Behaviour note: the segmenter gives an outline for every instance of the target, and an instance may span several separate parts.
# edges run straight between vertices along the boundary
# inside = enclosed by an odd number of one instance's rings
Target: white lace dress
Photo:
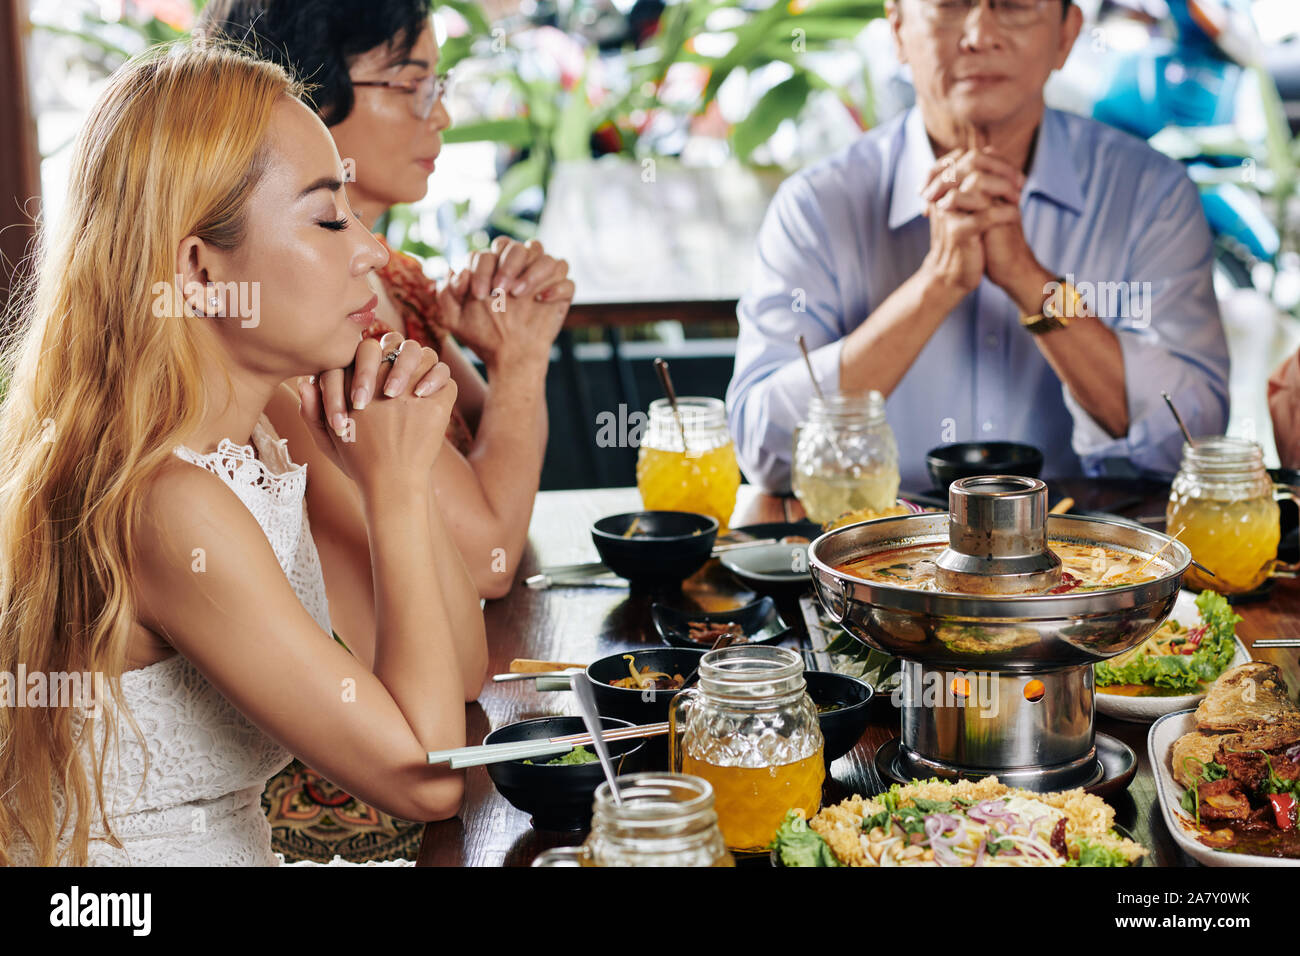
[[[123,697],[140,728],[151,757],[147,773],[138,738],[128,724],[119,718],[117,766],[110,764],[105,773],[105,797],[113,828],[124,847],[119,850],[99,840],[90,844],[91,865],[179,865],[222,866],[279,865],[284,859],[272,850],[270,827],[260,801],[268,780],[291,761],[292,755],[260,730],[218,692],[185,657],[179,654],[121,675]],[[319,555],[312,539],[305,507],[306,465],[295,465],[264,415],[252,435],[256,448],[223,440],[214,453],[199,454],[181,445],[174,450],[179,457],[215,473],[233,490],[262,527],[286,576],[302,604],[322,629],[322,642],[333,639]]]

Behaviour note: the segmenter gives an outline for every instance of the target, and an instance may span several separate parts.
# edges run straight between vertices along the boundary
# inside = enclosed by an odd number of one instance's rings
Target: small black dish
[[[834,704],[840,705],[838,709],[817,715],[824,739],[824,755],[827,765],[850,752],[860,739],[870,720],[869,704],[874,694],[873,687],[857,678],[833,672],[804,671],[807,693],[818,707]]]
[[[772,598],[764,597],[735,610],[719,612],[686,612],[655,602],[651,608],[651,618],[658,633],[667,644],[677,647],[708,651],[713,642],[698,642],[689,638],[690,622],[702,622],[713,625],[737,624],[745,635],[747,644],[777,644],[791,632],[791,628],[780,615]]]
[[[519,760],[488,764],[486,768],[496,788],[507,801],[518,809],[531,814],[533,828],[549,830],[579,830],[590,826],[595,788],[605,779],[600,762],[575,765],[546,765],[554,756],[536,758],[530,765]],[[581,717],[542,717],[510,724],[493,731],[484,738],[483,744],[514,742],[580,733],[586,729]],[[616,775],[640,770],[644,738],[607,743]],[[601,727],[608,729],[630,726],[629,722],[601,716]]]
[[[603,563],[615,573],[634,585],[651,586],[678,585],[702,567],[710,558],[718,530],[718,521],[710,516],[686,512],[664,511],[644,511],[604,517],[595,522],[591,529],[592,539]],[[638,532],[632,537],[623,537],[635,520]]]
[[[601,715],[638,724],[647,724],[667,721],[670,703],[679,691],[647,691],[611,686],[609,682],[631,676],[630,663],[623,655],[632,654],[639,672],[647,668],[672,675],[681,674],[684,679],[698,668],[700,660],[706,649],[691,649],[671,647],[656,647],[617,653],[595,661],[586,668],[586,677],[591,683],[598,710]]]
[[[949,485],[956,480],[969,477],[1000,474],[1037,478],[1043,467],[1043,454],[1037,447],[1020,443],[1000,441],[956,443],[931,449],[926,456],[927,469],[937,488],[946,493]]]
[[[781,599],[795,596],[811,588],[812,582],[807,557],[807,543],[779,543],[779,539],[790,536],[807,538],[809,543],[823,533],[816,523],[804,522],[778,522],[750,525],[735,529],[755,539],[774,538],[778,543],[723,552],[719,556],[720,563],[751,591]]]

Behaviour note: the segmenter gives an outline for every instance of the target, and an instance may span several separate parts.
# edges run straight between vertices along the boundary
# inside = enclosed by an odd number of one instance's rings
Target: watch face
[[[1067,324],[1068,320],[1082,315],[1083,301],[1076,288],[1068,283],[1061,282],[1057,290],[1046,299],[1043,308],[1043,315],[1053,320],[1062,327]]]

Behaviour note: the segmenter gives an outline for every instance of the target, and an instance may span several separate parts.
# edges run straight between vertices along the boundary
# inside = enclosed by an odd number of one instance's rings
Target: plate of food
[[[876,797],[854,796],[822,810],[808,822],[798,810],[789,812],[772,845],[773,863],[784,866],[1136,866],[1148,851],[1114,826],[1114,811],[1103,799],[1079,789],[1043,794],[1010,787],[991,776],[975,781],[943,782],[936,780],[894,786]]]
[[[651,618],[659,635],[667,644],[679,647],[708,650],[722,636],[732,637],[735,643],[764,644],[777,644],[790,633],[791,628],[781,617],[774,601],[769,595],[739,608],[722,612],[683,611],[657,602],[651,605]]]
[[[1094,666],[1097,711],[1117,719],[1148,723],[1166,714],[1196,707],[1216,679],[1227,669],[1251,660],[1250,652],[1235,635],[1235,626],[1240,620],[1222,596],[1208,589],[1196,597],[1185,590],[1179,593],[1172,615],[1148,640],[1126,652]]]
[[[1277,666],[1254,660],[1228,670],[1219,678],[1196,709],[1167,715],[1154,722],[1148,734],[1148,750],[1157,785],[1157,797],[1166,825],[1179,847],[1191,857],[1209,866],[1300,866],[1300,832],[1296,806],[1300,801],[1300,713]]]

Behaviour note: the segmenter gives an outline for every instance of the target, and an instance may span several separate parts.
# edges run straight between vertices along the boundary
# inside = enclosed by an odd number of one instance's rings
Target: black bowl
[[[984,475],[1002,474],[1038,478],[1043,466],[1043,454],[1038,448],[1025,444],[1002,441],[954,443],[932,449],[926,455],[927,469],[937,488],[945,493],[952,482],[959,479]]]
[[[648,666],[654,670],[670,674],[681,674],[685,679],[696,669],[706,649],[692,649],[669,647],[657,647],[640,650],[621,652],[595,661],[586,668],[586,677],[591,683],[598,710],[601,715],[638,724],[659,723],[667,720],[670,703],[679,691],[647,691],[611,686],[610,681],[630,676],[629,663],[622,655],[629,653],[634,655],[637,668],[640,672]]]
[[[777,644],[792,630],[780,615],[772,598],[764,597],[740,608],[721,612],[687,612],[655,602],[651,608],[651,617],[657,631],[664,641],[673,646],[691,649],[708,650],[713,642],[701,643],[693,640],[688,636],[690,622],[706,622],[713,625],[736,623],[744,633],[748,644]]]
[[[622,657],[623,653],[633,653],[639,671],[649,666],[655,670],[688,678],[698,668],[700,659],[707,649],[691,649],[671,647],[656,647],[616,654],[597,660],[585,669],[600,714],[640,725],[667,721],[671,703],[680,691],[646,691],[610,686],[609,681],[630,676],[629,662]],[[670,770],[670,754],[667,735],[649,738],[643,756],[643,765],[650,770]]]
[[[664,511],[644,511],[604,517],[596,522],[591,527],[592,538],[603,563],[615,573],[635,585],[678,585],[705,564],[710,558],[718,530],[718,521],[709,516],[686,512]],[[638,535],[631,537],[622,537],[634,521],[638,521]]]
[[[860,679],[835,672],[806,671],[804,675],[808,694],[816,705],[840,704],[840,709],[820,714],[818,718],[824,740],[824,756],[827,764],[849,753],[861,738],[869,721],[869,704],[874,694],[872,687]]]
[[[487,764],[488,773],[501,795],[516,808],[532,815],[532,824],[535,828],[553,830],[580,830],[590,825],[595,788],[605,779],[599,762],[575,765],[546,766],[551,757],[538,757],[531,765],[519,760]],[[484,739],[484,744],[512,742],[581,733],[586,729],[581,717],[542,717],[509,724],[490,733]],[[641,770],[641,758],[645,739],[611,742],[607,744],[616,775]],[[601,726],[608,729],[629,726],[628,722],[602,716]]]

